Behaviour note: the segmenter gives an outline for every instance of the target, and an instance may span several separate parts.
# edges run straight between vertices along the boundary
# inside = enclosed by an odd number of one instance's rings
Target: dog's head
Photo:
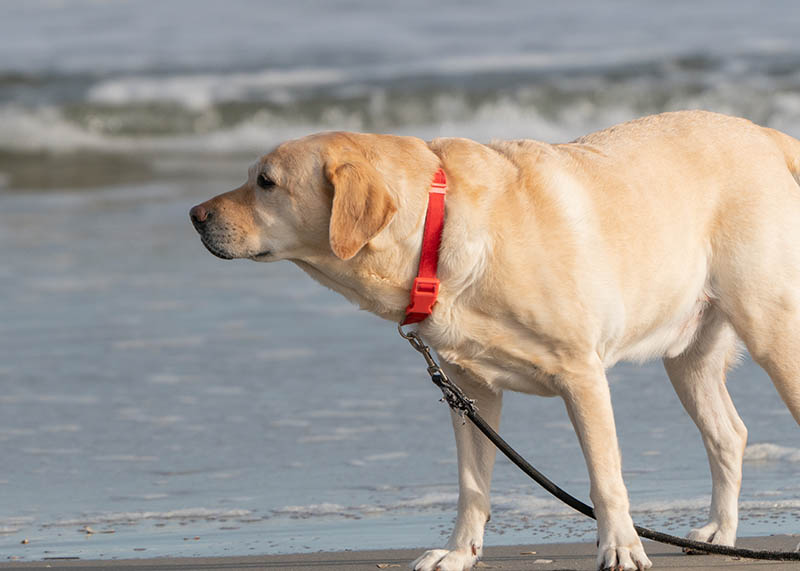
[[[190,218],[207,249],[223,259],[246,258],[258,261],[289,259],[302,260],[329,254],[343,260],[351,259],[390,225],[395,217],[400,203],[409,201],[402,191],[409,178],[407,172],[416,155],[422,157],[423,177],[430,177],[424,171],[435,169],[430,152],[422,141],[408,138],[352,134],[340,133],[324,133],[285,143],[263,157],[250,168],[247,182],[235,190],[217,196],[190,209]],[[398,173],[390,181],[386,172]],[[424,192],[425,184],[418,186]]]

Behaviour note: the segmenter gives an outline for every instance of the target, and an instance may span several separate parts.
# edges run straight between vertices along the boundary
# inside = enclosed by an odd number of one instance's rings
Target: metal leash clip
[[[402,324],[398,324],[398,330],[401,336],[408,341],[415,350],[422,354],[427,364],[427,371],[430,376],[432,381],[442,392],[443,396],[441,400],[447,403],[451,409],[459,413],[463,420],[465,415],[476,414],[478,410],[473,399],[469,399],[458,386],[451,381],[441,367],[432,356],[429,348],[422,340],[416,331],[403,332]]]

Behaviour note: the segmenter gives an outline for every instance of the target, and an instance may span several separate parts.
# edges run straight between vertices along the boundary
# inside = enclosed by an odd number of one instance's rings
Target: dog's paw
[[[414,571],[462,571],[472,569],[480,555],[479,550],[474,546],[468,548],[452,550],[442,549],[429,550],[413,562],[410,567]]]
[[[652,565],[644,550],[637,536],[634,541],[621,545],[618,543],[600,544],[597,559],[597,567],[599,570],[622,571],[635,571],[649,569]]]
[[[736,537],[735,530],[726,530],[722,528],[718,522],[712,521],[700,528],[691,530],[687,536],[688,539],[696,541],[712,543],[718,545],[734,546]],[[684,547],[683,552],[691,555],[706,554],[705,552]]]

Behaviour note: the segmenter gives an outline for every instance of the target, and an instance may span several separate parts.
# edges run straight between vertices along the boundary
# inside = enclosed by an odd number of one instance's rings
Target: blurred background
[[[188,221],[189,206],[242,183],[247,166],[282,140],[331,129],[474,138],[532,138],[559,143],[614,123],[665,110],[701,108],[736,114],[800,137],[800,5],[794,0],[530,2],[219,1],[0,0],[0,556],[14,559],[126,557],[265,553],[443,545],[457,505],[455,454],[448,414],[417,358],[389,324],[356,310],[287,263],[223,262],[206,253]],[[711,486],[702,444],[659,365],[617,367],[609,373],[635,520],[682,535],[705,519]],[[800,431],[763,373],[747,358],[730,379],[731,391],[750,432],[742,497],[742,535],[800,532]],[[595,527],[554,502],[501,458],[497,467],[487,544],[592,540]],[[541,469],[578,496],[587,497],[589,479],[562,404],[556,400],[508,395],[503,433]]]

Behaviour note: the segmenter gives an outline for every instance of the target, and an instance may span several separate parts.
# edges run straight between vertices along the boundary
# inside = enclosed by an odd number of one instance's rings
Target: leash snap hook
[[[458,386],[452,383],[444,371],[431,354],[430,348],[424,343],[416,331],[404,332],[402,322],[398,327],[398,332],[405,339],[423,356],[427,365],[427,371],[432,381],[441,391],[443,395],[441,400],[449,405],[452,410],[459,413],[463,421],[467,413],[477,414],[477,408],[473,399],[469,399]]]
[[[411,341],[411,339],[417,336],[416,332],[412,330],[407,333],[403,330],[404,323],[398,323],[397,328],[400,335],[405,339]]]

